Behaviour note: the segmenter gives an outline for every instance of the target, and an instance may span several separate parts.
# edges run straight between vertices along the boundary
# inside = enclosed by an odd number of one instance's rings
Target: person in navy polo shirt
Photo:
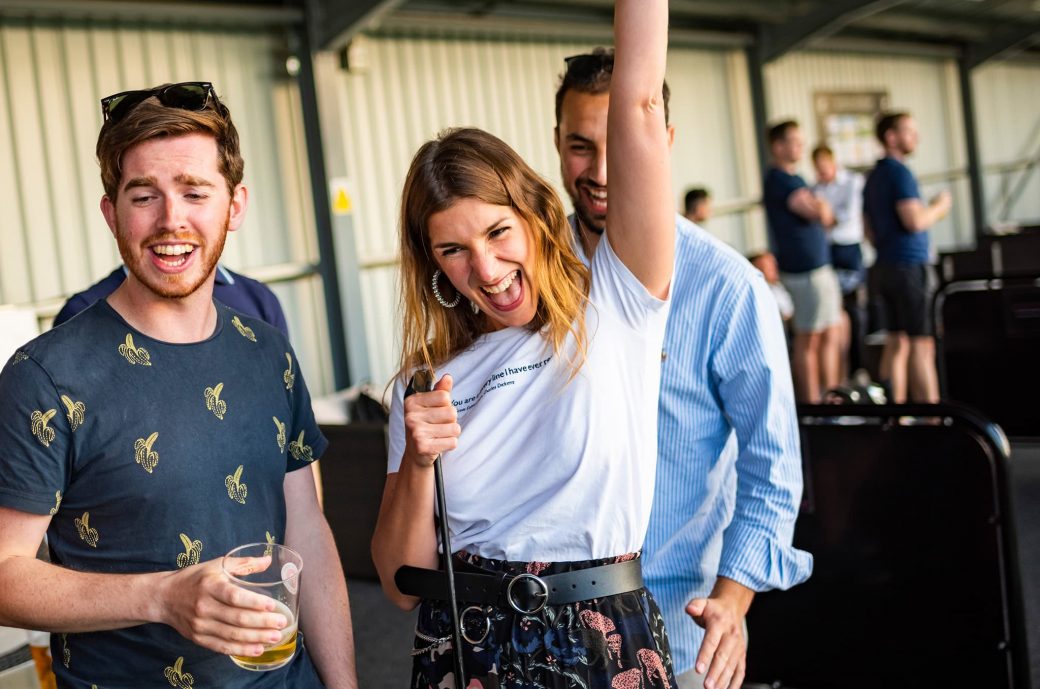
[[[940,400],[930,310],[935,280],[930,264],[929,228],[948,214],[951,204],[950,194],[944,190],[926,204],[922,201],[917,182],[903,160],[918,147],[918,130],[913,118],[906,112],[884,114],[877,122],[876,134],[886,153],[869,175],[864,190],[864,208],[867,231],[871,234],[877,251],[873,297],[881,306],[888,332],[880,366],[880,375],[890,386],[891,400],[896,403],[906,402],[908,390],[914,402],[931,403]]]
[[[216,300],[241,313],[261,319],[280,330],[283,334],[288,335],[288,328],[285,315],[276,296],[265,284],[234,272],[219,264],[216,269],[213,296]],[[85,290],[75,294],[68,299],[53,321],[55,327],[67,321],[99,300],[107,297],[126,280],[127,270],[126,266],[119,266],[108,275]]]
[[[790,120],[774,125],[767,133],[772,159],[763,183],[763,200],[768,220],[770,243],[781,272],[781,281],[794,301],[792,361],[796,398],[801,402],[814,403],[820,400],[822,392],[840,384],[841,296],[837,278],[830,262],[830,250],[825,228],[834,225],[833,211],[827,202],[813,195],[804,179],[796,173],[796,167],[804,152],[804,140],[797,122]]]

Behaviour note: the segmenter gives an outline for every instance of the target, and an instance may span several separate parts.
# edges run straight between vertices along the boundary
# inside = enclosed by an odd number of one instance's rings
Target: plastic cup
[[[264,647],[263,653],[258,656],[230,656],[231,660],[241,668],[254,671],[268,671],[282,667],[289,663],[296,652],[297,644],[299,589],[303,560],[298,553],[283,545],[268,543],[254,543],[237,547],[226,554],[222,563],[223,572],[237,586],[272,598],[276,605],[275,611],[284,615],[288,621],[279,640]],[[245,566],[238,558],[269,558],[268,565],[257,568],[256,560]]]

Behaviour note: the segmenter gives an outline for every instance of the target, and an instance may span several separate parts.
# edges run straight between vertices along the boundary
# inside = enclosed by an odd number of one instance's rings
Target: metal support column
[[[965,55],[958,59],[958,68],[964,125],[967,166],[967,172],[970,189],[974,234],[977,239],[985,234],[986,224],[985,203],[983,189],[982,169],[978,146],[974,99],[974,95],[969,58]]]
[[[746,55],[755,134],[759,159],[760,177],[769,161],[770,155],[766,138],[767,116],[766,100],[764,78],[765,56],[765,33],[762,27],[758,27],[754,41],[746,49]]]
[[[315,221],[319,251],[320,274],[322,278],[334,379],[336,390],[345,388],[351,385],[346,342],[346,330],[343,314],[332,227],[332,222],[324,153],[321,135],[311,42],[309,38],[308,27],[305,22],[294,27],[290,33],[291,47],[299,59],[300,68],[297,77],[299,87]]]

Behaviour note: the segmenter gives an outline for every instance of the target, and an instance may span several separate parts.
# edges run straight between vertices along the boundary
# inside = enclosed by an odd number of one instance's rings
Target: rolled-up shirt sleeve
[[[720,330],[713,370],[724,411],[736,432],[739,451],[737,462],[737,493],[733,518],[724,532],[719,574],[755,590],[785,589],[807,580],[812,570],[812,555],[791,546],[802,493],[802,467],[797,419],[785,337],[775,301],[761,275],[754,274],[743,291],[734,292],[729,303],[729,327]]]

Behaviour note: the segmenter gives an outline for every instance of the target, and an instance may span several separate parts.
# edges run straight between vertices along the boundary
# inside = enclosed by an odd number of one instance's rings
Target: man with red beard
[[[658,602],[666,623],[678,689],[737,689],[743,680],[747,645],[743,620],[756,591],[790,587],[805,580],[811,572],[812,556],[790,546],[802,488],[798,432],[785,338],[775,301],[761,274],[735,251],[677,213],[674,278],[662,358],[658,438],[658,465],[652,511],[643,550],[644,580]],[[557,92],[555,143],[560,156],[562,179],[576,211],[572,219],[580,255],[591,257],[598,248],[605,229],[608,198],[606,140],[613,53],[598,47],[594,52],[569,58]],[[669,90],[665,83],[662,94],[667,125]]]
[[[96,145],[104,192],[100,207],[129,272],[120,287],[69,322],[20,347],[0,374],[0,624],[51,631],[58,686],[218,687],[356,687],[347,591],[332,535],[318,506],[311,470],[304,471],[328,446],[314,421],[308,392],[290,344],[278,330],[213,300],[215,270],[228,232],[242,225],[248,198],[236,129],[209,82],[188,82],[117,94],[101,100],[104,122]],[[267,673],[245,672],[227,656],[259,656],[297,622],[276,611],[273,599],[238,587],[221,571],[222,554],[250,542],[283,543],[301,554],[308,574],[300,590],[300,640],[291,662]],[[53,564],[34,559],[37,546],[46,533]],[[258,558],[248,566],[266,568],[268,558]]]

